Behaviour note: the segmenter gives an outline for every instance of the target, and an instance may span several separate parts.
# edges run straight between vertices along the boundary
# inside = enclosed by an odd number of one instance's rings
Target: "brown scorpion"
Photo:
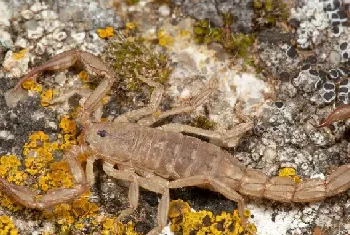
[[[16,201],[30,208],[44,209],[76,198],[87,190],[94,183],[93,165],[95,160],[99,159],[103,160],[103,169],[109,176],[130,182],[129,191],[129,199],[130,207],[122,211],[117,219],[120,220],[134,211],[138,204],[139,194],[139,187],[158,193],[161,197],[158,208],[158,226],[147,234],[159,234],[167,222],[169,203],[169,189],[193,186],[206,187],[223,195],[227,198],[238,203],[238,210],[244,224],[243,216],[244,200],[243,195],[255,197],[262,197],[282,202],[310,202],[319,201],[345,191],[350,187],[350,165],[344,165],[340,167],[324,179],[308,179],[298,183],[289,177],[277,176],[270,178],[260,171],[247,168],[229,153],[217,146],[182,134],[189,133],[207,137],[229,147],[236,145],[239,137],[244,133],[252,128],[252,123],[244,123],[225,133],[210,131],[179,124],[167,124],[154,129],[148,126],[168,116],[186,112],[190,112],[203,103],[215,89],[214,83],[209,83],[208,87],[188,105],[159,113],[158,110],[164,89],[160,83],[140,77],[142,81],[155,88],[151,95],[150,104],[142,109],[128,112],[116,118],[113,122],[107,123],[91,120],[92,113],[101,106],[101,100],[106,94],[116,79],[114,72],[97,57],[90,53],[77,50],[70,50],[54,56],[44,64],[33,69],[18,83],[14,89],[18,88],[23,81],[37,78],[43,71],[68,69],[72,65],[81,64],[88,71],[104,78],[96,89],[88,96],[79,114],[78,120],[84,127],[82,132],[83,140],[81,146],[74,146],[65,153],[65,159],[69,165],[75,181],[75,188],[60,188],[39,197],[36,191],[28,187],[11,184],[4,179],[0,178],[0,189],[5,192]],[[85,172],[76,157],[81,152],[89,154]],[[141,119],[136,123],[130,123],[129,120]]]

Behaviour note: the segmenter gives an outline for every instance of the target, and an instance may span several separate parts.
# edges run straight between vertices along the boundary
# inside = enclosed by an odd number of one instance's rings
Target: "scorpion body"
[[[304,202],[319,201],[343,191],[348,185],[342,185],[336,180],[341,172],[348,170],[349,166],[344,166],[324,180],[318,179],[310,179],[296,184],[292,178],[278,176],[270,178],[260,171],[247,168],[228,152],[217,146],[200,140],[200,139],[173,132],[142,126],[132,123],[96,123],[90,126],[86,135],[86,140],[89,150],[98,154],[99,157],[109,163],[126,166],[135,169],[138,173],[147,172],[154,174],[160,177],[171,181],[195,177],[214,178],[242,194],[250,196],[261,197],[283,202]]]

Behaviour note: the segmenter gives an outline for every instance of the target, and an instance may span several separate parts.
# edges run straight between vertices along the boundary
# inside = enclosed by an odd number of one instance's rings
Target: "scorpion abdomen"
[[[243,177],[245,167],[229,153],[214,145],[193,137],[187,136],[180,133],[170,132],[129,123],[96,123],[91,126],[85,137],[89,143],[93,151],[112,162],[119,164],[123,164],[138,169],[147,171],[171,180],[198,175],[211,175],[219,177],[230,177],[239,180]]]

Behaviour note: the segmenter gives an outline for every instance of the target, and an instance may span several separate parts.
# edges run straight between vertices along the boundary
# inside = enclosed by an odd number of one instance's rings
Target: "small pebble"
[[[23,48],[27,48],[28,44],[28,41],[25,39],[21,37],[17,37],[15,44],[15,46],[17,46]]]
[[[329,60],[332,64],[337,65],[340,63],[341,58],[340,54],[336,51],[331,51],[329,58]]]
[[[328,91],[330,92],[326,92],[323,94],[323,98],[326,103],[330,103],[331,102],[335,99],[336,95],[334,91]]]
[[[39,42],[36,44],[35,51],[38,55],[40,55],[44,54],[46,50],[46,46],[41,42]]]
[[[80,44],[83,43],[85,38],[86,34],[87,33],[83,32],[74,33],[72,31],[71,36],[76,42]]]
[[[23,10],[22,12],[21,10],[21,15],[24,19],[28,20],[33,18],[34,17],[34,13],[32,11],[28,10]]]
[[[327,91],[333,91],[335,88],[335,84],[331,82],[327,82],[323,84],[323,89]]]
[[[27,30],[27,37],[30,39],[37,39],[42,37],[44,32],[44,28],[40,26],[35,29],[37,30]]]
[[[290,19],[288,23],[289,23],[290,26],[294,28],[298,28],[300,25],[300,21],[294,18]]]
[[[339,48],[342,50],[346,50],[348,45],[348,43],[346,42],[344,42],[340,44]]]
[[[54,32],[53,34],[53,38],[58,41],[62,41],[67,38],[67,36],[66,32],[62,31],[60,32]]]
[[[40,13],[42,18],[42,19],[47,20],[54,20],[58,19],[58,14],[55,12],[51,10],[44,10]]]
[[[289,82],[290,80],[290,74],[287,72],[282,72],[281,74],[280,72],[279,79],[284,82]]]
[[[30,10],[34,12],[35,13],[37,13],[42,10],[47,8],[47,6],[43,5],[39,2],[37,2],[33,4],[30,8]]]
[[[287,55],[291,58],[296,58],[298,55],[297,51],[295,47],[291,46],[287,51]]]
[[[170,15],[170,10],[168,6],[166,5],[161,5],[158,10],[160,14],[162,17],[166,17]]]
[[[13,41],[12,41],[10,33],[8,33],[8,32],[1,29],[0,30],[0,44],[5,47],[8,48],[12,48],[13,46]]]
[[[273,163],[275,160],[277,156],[277,154],[276,150],[270,147],[268,147],[264,150],[263,157],[266,162]]]

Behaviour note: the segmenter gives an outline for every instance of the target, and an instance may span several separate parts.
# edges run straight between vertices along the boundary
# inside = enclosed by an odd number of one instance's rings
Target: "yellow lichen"
[[[296,172],[294,168],[283,168],[279,170],[279,174],[277,175],[282,176],[295,176],[296,174]]]
[[[23,89],[28,90],[37,91],[35,92],[40,92],[42,91],[42,87],[41,85],[36,83],[35,81],[31,80],[27,80],[23,82],[22,81],[21,85]]]
[[[82,81],[87,82],[89,78],[88,79],[88,74],[85,70],[81,70],[83,71],[80,71],[78,75],[79,77]]]
[[[23,183],[26,179],[28,175],[22,171],[19,170],[19,167],[21,164],[19,160],[16,156],[12,155],[5,155],[0,157],[0,177],[4,178],[8,181],[15,184],[19,185],[23,185]],[[17,204],[11,200],[8,196],[0,192],[0,205],[3,207],[15,212],[22,209],[23,208],[22,206]]]
[[[164,31],[165,30],[160,29],[158,32],[158,35],[159,45],[167,47],[172,46],[174,43],[174,39],[169,33]]]
[[[16,53],[12,53],[14,54],[12,55],[15,60],[19,60],[23,58],[27,52],[27,49],[22,49],[22,50]]]
[[[53,91],[52,89],[48,89],[50,90],[43,91],[40,96],[41,96],[41,105],[45,107],[49,106],[50,104],[51,99],[52,101],[53,95]]]
[[[27,174],[19,170],[19,165],[20,167],[21,163],[17,157],[13,155],[5,155],[0,157],[0,164],[1,162],[0,169],[0,177],[4,177],[8,181],[12,183],[14,183],[20,186],[27,177]]]
[[[109,26],[108,25],[105,29],[107,36],[108,37],[113,37],[114,35],[114,28]]]
[[[110,98],[110,96],[106,96],[102,98],[102,104],[107,104],[109,102]]]
[[[103,29],[104,28],[97,29],[97,33],[99,37],[104,39],[109,38],[114,36],[114,31],[113,27],[107,26],[107,27]]]
[[[295,183],[299,183],[301,182],[301,178],[300,177],[296,175],[296,170],[293,168],[282,168],[281,170],[280,168],[278,175],[280,176],[284,176],[293,178],[293,179]]]
[[[183,214],[191,212],[190,211],[190,207],[188,203],[183,201],[184,200],[178,199],[180,200],[172,200],[170,203],[169,207],[169,211],[168,215],[170,219],[177,217],[178,217]]]
[[[18,231],[15,226],[13,222],[10,217],[5,215],[1,215],[0,218],[0,235],[17,235],[18,233]]]
[[[171,231],[185,235],[194,234],[205,234],[212,235],[227,234],[238,235],[243,233],[248,235],[256,232],[256,227],[252,224],[248,224],[246,231],[241,223],[241,218],[240,218],[237,210],[234,210],[233,213],[222,212],[220,215],[214,215],[211,211],[206,211],[192,212],[189,207],[188,203],[184,202],[181,200],[177,200],[170,203],[169,213],[169,217],[171,220]],[[244,213],[245,219],[248,219],[251,215],[249,210],[245,210]]]
[[[105,38],[107,37],[107,33],[105,29],[97,29],[97,33],[99,37],[104,39]]]
[[[73,187],[72,176],[67,163],[63,162],[56,162],[53,157],[53,152],[63,149],[69,148],[71,145],[76,143],[76,134],[75,136],[76,128],[75,123],[67,117],[63,117],[60,124],[62,131],[62,139],[57,142],[56,141],[50,142],[50,137],[42,131],[33,132],[29,137],[29,142],[24,145],[23,155],[25,156],[24,163],[26,168],[25,171],[31,175],[35,175],[38,179],[37,183],[33,186],[45,192],[52,188],[69,187]],[[13,177],[17,181],[18,175]]]
[[[108,230],[113,229],[114,225],[114,222],[115,220],[111,218],[106,218],[106,219],[103,224],[103,228]]]
[[[59,227],[61,232],[65,231],[65,232],[69,231],[73,229],[76,231],[84,231],[88,226],[90,230],[94,228],[98,229],[99,224],[96,220],[98,210],[98,206],[96,204],[89,202],[90,192],[81,196],[76,200],[69,204],[65,203],[56,205],[53,211],[47,211],[43,213],[46,219],[53,220]],[[90,223],[86,222],[90,221]]]
[[[135,226],[133,222],[131,221],[130,220],[127,224],[117,223],[118,233],[118,235],[120,234],[131,235],[138,235],[140,234],[135,231]],[[112,232],[107,232],[109,233],[102,233],[105,234],[117,234]]]
[[[59,124],[59,126],[62,130],[64,134],[75,134],[76,132],[76,125],[74,121],[67,115],[65,116],[63,116]]]
[[[126,24],[126,28],[129,30],[134,30],[136,27],[136,23],[134,22],[127,22]]]

